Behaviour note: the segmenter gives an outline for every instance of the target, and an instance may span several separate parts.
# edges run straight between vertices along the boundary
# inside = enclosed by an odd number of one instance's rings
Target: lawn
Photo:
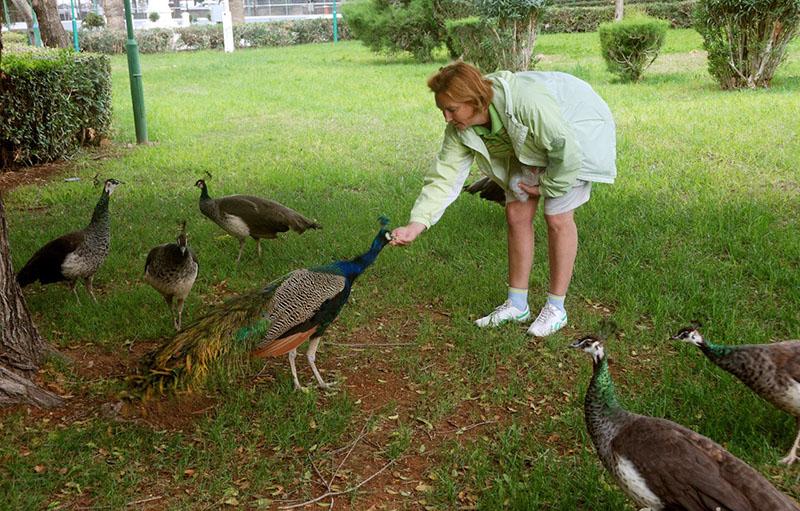
[[[798,469],[777,466],[796,434],[793,418],[769,406],[690,347],[673,343],[668,337],[691,320],[700,320],[709,340],[737,344],[800,338],[800,143],[797,116],[800,106],[800,41],[795,41],[770,90],[721,92],[708,74],[700,37],[692,30],[669,31],[664,51],[639,84],[617,84],[601,63],[597,34],[542,35],[537,43],[541,69],[570,72],[586,80],[608,101],[618,126],[618,181],[595,187],[592,200],[577,212],[581,248],[567,304],[570,327],[546,340],[531,340],[520,325],[480,331],[471,323],[505,298],[505,222],[500,207],[465,194],[451,206],[439,224],[408,248],[388,248],[355,285],[350,303],[324,339],[316,362],[326,378],[338,382],[335,391],[295,392],[285,357],[254,365],[235,377],[196,394],[114,406],[139,358],[171,335],[172,323],[162,298],[141,279],[148,249],[175,239],[181,219],[188,221],[189,242],[200,258],[200,277],[186,304],[184,324],[232,293],[250,290],[290,270],[353,256],[367,250],[382,214],[402,226],[438,146],[444,123],[424,82],[446,59],[422,65],[404,57],[375,56],[357,42],[240,51],[142,55],[150,146],[135,146],[126,60],[113,57],[114,146],[79,155],[43,185],[20,187],[5,195],[15,268],[47,240],[87,224],[101,190],[91,185],[93,175],[125,181],[111,197],[112,249],[96,280],[97,305],[79,286],[80,303],[65,286],[29,287],[25,294],[41,334],[73,361],[52,360],[39,376],[51,389],[69,397],[65,408],[49,411],[17,407],[0,413],[0,509],[275,509],[355,486],[374,475],[366,484],[335,499],[335,509],[505,509],[615,510],[634,509],[601,467],[584,427],[582,400],[592,369],[587,356],[567,349],[569,342],[613,319],[620,331],[606,345],[621,402],[630,410],[671,419],[717,440],[795,498],[800,498]],[[211,196],[246,192],[272,198],[320,221],[324,229],[265,242],[260,260],[251,240],[237,266],[237,243],[199,213],[197,178],[207,178]],[[539,237],[531,286],[532,308],[539,309],[547,289],[546,239]],[[301,383],[314,381],[304,357],[298,357]]]

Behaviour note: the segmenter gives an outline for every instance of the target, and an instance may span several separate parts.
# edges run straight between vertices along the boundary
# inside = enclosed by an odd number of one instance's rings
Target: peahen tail
[[[265,288],[235,297],[218,306],[207,314],[188,325],[168,342],[144,357],[141,372],[129,379],[135,393],[145,400],[156,394],[164,394],[182,390],[194,390],[202,386],[211,371],[217,369],[230,369],[242,364],[247,354],[266,332],[269,326],[266,316],[267,307],[277,285],[272,283]]]

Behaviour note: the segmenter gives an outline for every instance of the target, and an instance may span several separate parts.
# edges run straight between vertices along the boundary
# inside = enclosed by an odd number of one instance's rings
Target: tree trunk
[[[624,0],[615,0],[615,9],[614,20],[616,21],[620,21],[623,19],[624,15]]]
[[[33,42],[33,17],[30,5],[28,4],[27,0],[12,0],[19,13],[21,13],[24,18],[26,23],[29,41]]]
[[[43,44],[48,47],[59,48],[67,48],[71,46],[71,41],[61,23],[58,12],[56,0],[33,0],[33,7],[37,16]]]
[[[243,0],[229,0],[229,6],[231,14],[231,19],[233,24],[242,24],[245,22],[244,5]]]
[[[106,20],[106,28],[110,30],[119,31],[125,31],[126,29],[123,0],[103,0],[103,7]]]
[[[12,266],[3,201],[0,196],[0,405],[16,403],[27,403],[42,407],[50,407],[62,404],[60,397],[40,388],[30,379],[37,371],[49,347],[40,336],[32,321],[21,291],[17,283]]]

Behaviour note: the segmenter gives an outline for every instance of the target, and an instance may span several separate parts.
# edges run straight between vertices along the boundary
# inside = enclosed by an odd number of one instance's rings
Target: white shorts
[[[544,215],[555,215],[569,212],[579,207],[590,200],[592,183],[588,181],[577,180],[574,186],[563,195],[555,198],[544,197]],[[536,186],[539,182],[538,173],[525,165],[522,175],[512,175],[509,189],[506,190],[506,204],[516,201],[525,201],[529,199],[528,194],[522,191],[518,185],[520,181],[531,186]]]

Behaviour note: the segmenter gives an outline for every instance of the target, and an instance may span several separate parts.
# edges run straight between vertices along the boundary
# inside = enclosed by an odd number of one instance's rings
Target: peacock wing
[[[43,284],[64,280],[60,267],[68,255],[76,250],[85,239],[85,234],[82,230],[66,234],[47,243],[34,254],[19,272],[19,281],[28,283],[39,279]]]
[[[703,511],[715,509],[737,511],[754,511],[758,509],[785,510],[797,510],[791,500],[777,490],[756,471],[711,440],[689,429],[667,420],[649,417],[639,417],[622,429],[612,442],[612,449],[617,455],[630,461],[640,473],[650,490],[657,495],[667,509],[684,509],[688,511]]]
[[[796,381],[800,383],[800,341],[796,340],[790,340],[777,343],[770,345],[770,354],[776,366],[778,372],[786,374]]]
[[[316,325],[308,323],[313,319],[318,318],[327,306],[336,302],[336,297],[346,289],[346,279],[341,275],[305,269],[293,271],[276,290],[270,305],[268,316],[270,321],[270,327],[264,339],[266,344],[280,338],[299,326],[307,324],[310,329]],[[333,311],[334,318],[342,304],[338,304],[337,310]]]

